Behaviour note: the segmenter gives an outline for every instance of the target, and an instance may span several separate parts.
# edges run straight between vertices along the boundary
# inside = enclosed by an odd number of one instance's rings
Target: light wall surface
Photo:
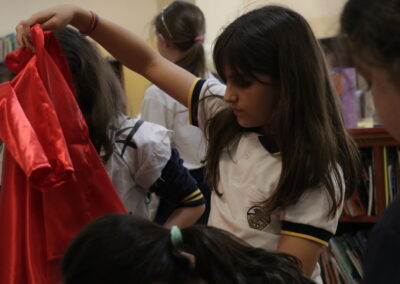
[[[296,11],[306,18],[312,27],[314,32],[318,38],[322,38],[335,36],[337,34],[339,26],[339,17],[344,5],[348,0],[277,0],[244,0],[245,11],[247,11],[263,5],[272,4],[283,5]]]
[[[338,19],[343,7],[347,0],[217,0],[196,0],[196,4],[200,7],[206,16],[207,26],[207,31],[206,42],[211,44],[215,38],[220,32],[222,28],[242,14],[253,9],[269,4],[273,4],[285,6],[296,11],[306,18],[312,27],[317,37],[321,38],[334,36],[338,30]]]
[[[19,21],[28,17],[38,11],[55,5],[64,4],[75,4],[85,8],[95,10],[101,17],[105,17],[122,25],[138,33],[145,39],[149,39],[150,22],[158,10],[158,4],[156,0],[82,0],[79,1],[75,0],[1,0],[2,3],[0,11],[0,36],[3,36],[15,30],[15,27]],[[128,114],[135,116],[139,113],[141,101],[144,92],[150,83],[142,77],[124,67],[123,73],[125,85],[124,87],[128,98]]]

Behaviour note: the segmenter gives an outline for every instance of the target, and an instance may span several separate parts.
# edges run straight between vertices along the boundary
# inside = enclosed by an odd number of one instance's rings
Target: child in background
[[[388,131],[392,134],[394,138],[400,141],[400,85],[399,81],[400,75],[400,0],[349,0],[346,5],[341,16],[341,28],[359,72],[367,79],[372,92],[374,101],[380,120]],[[379,283],[400,283],[399,261],[400,247],[400,199],[398,196],[385,211],[378,222],[369,234],[364,264],[364,279],[366,284]]]
[[[213,187],[209,224],[227,230],[254,246],[293,255],[300,260],[305,273],[318,283],[322,283],[317,263],[322,247],[335,232],[342,207],[345,191],[350,192],[356,187],[359,164],[357,147],[344,127],[337,95],[333,91],[322,52],[309,26],[303,17],[289,9],[276,6],[266,6],[243,15],[228,26],[217,39],[214,50],[214,59],[218,73],[226,83],[226,87],[214,79],[202,80],[161,56],[136,35],[117,25],[91,12],[75,6],[59,6],[38,13],[19,24],[17,37],[20,44],[30,47],[29,34],[25,32],[33,23],[41,23],[45,29],[59,29],[71,24],[84,32],[90,27],[90,35],[129,68],[143,75],[173,97],[188,107],[192,123],[199,126],[205,133],[208,140],[206,171],[207,180]]]
[[[193,224],[202,215],[204,208],[204,201],[195,181],[190,175],[187,169],[183,167],[177,151],[171,149],[170,131],[158,125],[130,118],[123,114],[124,106],[124,94],[118,79],[109,64],[101,55],[95,46],[75,30],[70,28],[60,31],[55,31],[55,35],[60,43],[71,70],[78,103],[88,125],[90,138],[97,151],[101,156],[107,171],[127,211],[131,214],[153,219],[154,215],[151,210],[151,191],[165,199],[180,205],[168,220],[164,220],[166,226],[176,225],[185,226]]]
[[[206,62],[203,44],[205,33],[205,20],[202,11],[194,4],[184,1],[176,1],[163,9],[154,19],[153,24],[155,28],[158,50],[161,55],[190,72],[198,77],[211,77],[212,75],[206,72]],[[189,124],[188,109],[160,89],[156,85],[152,85],[145,92],[142,104],[141,113],[141,119],[152,122],[163,126],[174,131],[171,140],[172,146],[178,150],[184,162],[184,166],[189,169],[190,173],[196,180],[206,200],[206,211],[198,222],[203,224],[207,223],[209,211],[210,191],[208,187],[204,182],[203,163],[206,148],[203,133],[200,129]],[[164,220],[174,208],[177,204],[169,204],[160,199],[160,204],[157,213],[156,221],[164,222]]]
[[[107,215],[99,218],[86,226],[75,238],[70,245],[62,261],[62,275],[64,284],[94,283],[99,284],[118,284],[127,283],[146,284],[151,283],[174,284],[204,283],[213,284],[227,283],[232,284],[259,284],[263,283],[286,284],[309,284],[313,282],[307,279],[301,271],[298,261],[293,257],[285,254],[273,253],[249,246],[229,233],[215,228],[197,225],[180,230],[176,226],[169,230],[141,218],[127,215]]]

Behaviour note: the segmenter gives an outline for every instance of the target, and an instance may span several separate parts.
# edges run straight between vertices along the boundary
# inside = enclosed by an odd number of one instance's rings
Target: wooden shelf
[[[359,147],[389,146],[398,146],[399,142],[394,139],[383,127],[375,127],[373,128],[360,128],[348,129],[349,132],[356,141]]]
[[[342,222],[362,223],[373,223],[377,222],[378,217],[376,216],[359,216],[355,217],[347,216],[341,216],[339,221]]]

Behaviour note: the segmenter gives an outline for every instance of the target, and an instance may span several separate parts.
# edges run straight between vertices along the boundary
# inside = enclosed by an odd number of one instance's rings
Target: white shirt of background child
[[[190,170],[198,169],[204,166],[202,162],[204,158],[206,149],[206,142],[202,130],[192,125],[188,124],[189,119],[188,110],[187,108],[164,92],[155,85],[151,85],[145,92],[142,104],[141,113],[141,118],[146,121],[152,122],[163,126],[170,130],[174,131],[172,138],[172,147],[178,150],[182,159],[184,160],[184,166]],[[206,78],[213,78],[212,74],[208,73]]]
[[[138,120],[121,115],[119,119],[120,128],[116,131],[121,133],[114,138],[114,152],[105,164],[105,167],[127,211],[131,214],[153,220],[158,204],[158,198],[154,194],[150,194],[149,189],[160,176],[171,155],[171,143],[170,139],[172,132],[159,125],[148,122],[144,122],[133,136],[129,137],[130,132]]]

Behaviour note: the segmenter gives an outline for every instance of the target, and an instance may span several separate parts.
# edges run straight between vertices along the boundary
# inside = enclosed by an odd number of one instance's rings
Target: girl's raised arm
[[[95,40],[123,64],[132,70],[142,75],[158,86],[187,107],[189,91],[195,79],[194,75],[164,58],[137,35],[118,25],[104,18],[99,18],[96,28],[89,35]],[[92,16],[91,12],[74,5],[62,5],[38,12],[28,19],[20,22],[17,26],[17,41],[20,46],[33,49],[30,36],[30,27],[35,24],[41,24],[43,29],[63,29],[68,25],[72,25],[82,32],[87,31],[91,25],[92,21]]]

